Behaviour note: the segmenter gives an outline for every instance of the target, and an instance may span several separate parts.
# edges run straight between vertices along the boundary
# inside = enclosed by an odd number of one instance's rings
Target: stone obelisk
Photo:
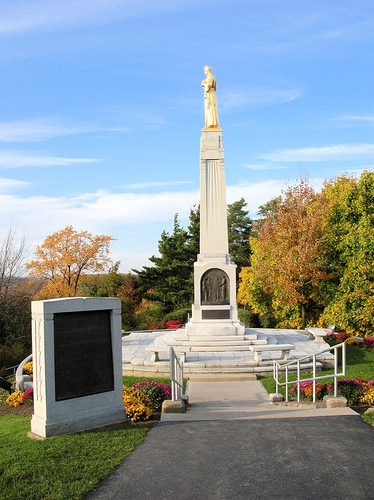
[[[186,327],[186,334],[191,338],[206,336],[244,336],[245,327],[238,319],[236,299],[236,266],[231,260],[228,248],[228,237],[226,195],[223,140],[218,118],[216,96],[216,80],[210,67],[205,66],[206,79],[202,83],[204,90],[205,116],[205,126],[202,130],[201,135],[200,170],[200,252],[194,265],[194,303],[192,307],[192,316]]]

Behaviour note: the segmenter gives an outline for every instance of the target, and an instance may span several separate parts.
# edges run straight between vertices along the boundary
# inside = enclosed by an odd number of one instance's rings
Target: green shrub
[[[171,320],[177,320],[184,324],[187,322],[188,316],[191,312],[191,307],[184,307],[186,308],[177,309],[172,312],[165,315],[164,314],[163,320],[165,323]]]
[[[14,345],[8,346],[6,345],[0,346],[0,368],[6,368],[17,365],[31,353],[24,345],[17,343],[12,344]]]
[[[144,385],[140,385],[136,388],[148,397],[151,402],[151,408],[156,411],[160,410],[163,402],[166,398],[165,391],[158,386],[145,384]]]
[[[339,396],[344,396],[347,400],[348,405],[352,405],[359,404],[361,395],[363,390],[363,386],[361,381],[357,379],[339,379],[338,382],[337,392]],[[333,389],[333,383],[329,388],[331,393]]]
[[[254,328],[259,327],[259,319],[258,314],[256,314],[247,309],[244,309],[239,307],[238,310],[238,316],[240,321],[244,323],[245,327],[250,328]]]

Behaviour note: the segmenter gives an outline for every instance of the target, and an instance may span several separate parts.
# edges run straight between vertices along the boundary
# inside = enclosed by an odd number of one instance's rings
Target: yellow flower
[[[31,361],[27,363],[23,366],[23,371],[24,373],[29,375],[33,373],[33,362]]]
[[[13,393],[6,399],[6,403],[10,406],[17,407],[23,404],[23,394],[25,394],[21,391],[17,391]]]
[[[366,404],[367,404],[372,407],[374,406],[374,386],[364,385],[363,390],[360,397],[360,402]]]

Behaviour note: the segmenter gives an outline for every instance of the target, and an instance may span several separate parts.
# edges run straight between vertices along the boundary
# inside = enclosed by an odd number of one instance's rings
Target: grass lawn
[[[151,425],[144,423],[139,425],[127,423],[111,428],[55,437],[42,441],[27,438],[30,427],[30,417],[9,414],[0,417],[0,497],[9,500],[24,498],[28,500],[55,499],[77,500],[83,498],[111,473],[114,468],[143,440]],[[170,383],[169,379],[134,377],[124,377],[124,385],[129,386],[141,380],[154,380],[161,383]]]
[[[346,374],[345,378],[350,379],[356,378],[369,381],[374,379],[374,351],[370,351],[353,345],[346,345]],[[276,392],[276,385],[272,376],[261,378],[261,382],[269,394]],[[374,414],[363,416],[361,417],[368,423],[374,426]],[[317,375],[328,375],[333,374],[333,370],[325,370],[317,373]],[[309,378],[312,376],[311,372],[300,375],[303,378]],[[285,396],[285,386],[279,388],[279,392]],[[333,378],[320,381],[329,384],[333,382]],[[289,380],[296,380],[296,375],[289,375]],[[285,380],[285,376],[281,376],[279,381],[284,382]],[[289,398],[294,396],[289,392]],[[289,385],[289,391],[293,387]]]
[[[351,345],[346,345],[346,374],[345,378],[349,379],[354,378],[361,379],[369,381],[374,379],[374,352],[366,350],[366,349]],[[267,377],[261,378],[261,382],[264,386],[268,393],[275,393],[276,389],[276,385],[272,375],[271,377]],[[325,370],[321,372],[318,372],[318,375],[325,375],[334,374],[333,370]],[[311,372],[302,374],[302,378],[308,378],[312,376]],[[333,382],[333,378],[327,379],[321,381],[328,384]],[[296,375],[289,375],[289,380],[296,380]],[[285,391],[284,387],[280,387],[280,392],[285,396]],[[285,381],[285,376],[280,377],[280,381]]]
[[[133,385],[138,382],[146,380],[150,381],[154,381],[158,383],[164,384],[171,385],[171,383],[170,378],[164,377],[165,378],[147,377],[143,377],[127,376],[123,376],[123,385],[127,387],[131,387]]]
[[[371,414],[363,415],[362,416],[363,420],[369,424],[374,427],[374,413],[369,413]]]

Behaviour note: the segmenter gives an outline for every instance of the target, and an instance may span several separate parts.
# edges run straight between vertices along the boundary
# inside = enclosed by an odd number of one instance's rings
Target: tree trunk
[[[301,304],[301,308],[302,326],[302,330],[305,330],[306,326],[306,311],[305,304],[303,303]]]

